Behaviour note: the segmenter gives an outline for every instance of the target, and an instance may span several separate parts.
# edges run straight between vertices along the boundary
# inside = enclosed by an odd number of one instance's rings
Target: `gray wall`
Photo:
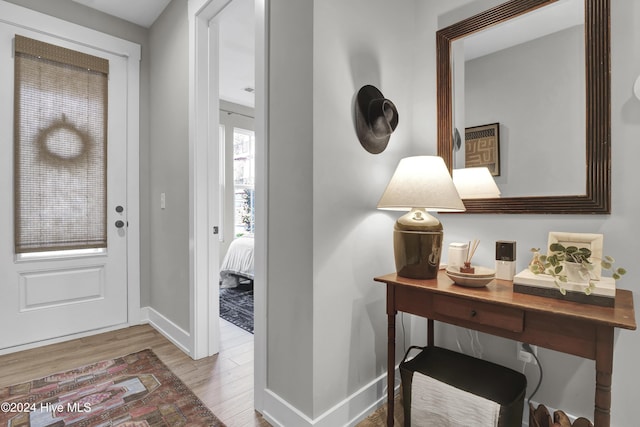
[[[464,65],[464,89],[465,123],[467,127],[496,123],[500,123],[500,176],[494,177],[504,197],[547,195],[585,194],[585,117],[584,26],[577,26],[468,61]],[[544,172],[540,171],[538,164],[546,164]]]
[[[268,357],[267,387],[310,418],[318,417],[383,373],[386,365],[386,323],[383,286],[374,286],[371,277],[393,271],[392,239],[393,215],[375,210],[375,206],[399,160],[409,153],[414,141],[410,136],[414,47],[413,2],[390,3],[382,0],[328,0],[320,2],[292,0],[271,3],[269,147]],[[365,84],[376,85],[395,103],[399,111],[400,123],[386,151],[378,156],[366,152],[359,143],[353,127],[353,103],[356,92]]]
[[[408,154],[436,154],[435,67],[435,31],[467,16],[469,1],[394,2],[393,9],[384,2],[334,1],[313,2],[313,18],[307,6],[301,13],[276,2],[271,11],[272,27],[270,139],[269,157],[271,166],[269,204],[269,338],[268,373],[269,388],[311,418],[318,417],[384,372],[386,334],[383,289],[372,282],[372,277],[392,270],[391,232],[396,215],[376,212],[375,205],[399,158]],[[549,231],[592,232],[605,234],[605,252],[617,258],[619,264],[633,268],[638,235],[634,220],[640,200],[630,195],[638,174],[635,164],[640,148],[631,142],[639,138],[640,101],[632,97],[631,87],[640,69],[640,60],[633,54],[633,41],[638,35],[638,3],[613,2],[612,33],[613,214],[604,216],[550,215],[440,215],[445,231],[445,244],[477,238],[482,242],[475,257],[481,265],[493,265],[495,239],[518,241],[518,270],[527,267],[530,247],[545,247]],[[538,350],[545,369],[545,380],[535,399],[579,416],[593,417],[594,362],[542,349]],[[359,147],[351,125],[351,97],[363,83],[375,83],[399,107],[400,123],[387,152],[372,157]],[[617,331],[613,389],[613,426],[634,424],[633,386],[640,378],[634,359],[640,345],[633,332]],[[522,370],[522,364],[516,360],[515,342],[480,334],[484,358]],[[465,352],[472,353],[467,331],[438,324],[438,343],[457,350],[456,337]],[[424,344],[425,321],[406,316],[408,343]],[[309,94],[307,51],[311,24],[313,28],[313,94]],[[631,271],[618,285],[636,291],[638,272]],[[536,368],[526,367],[531,393],[539,377]],[[312,222],[314,231],[310,234],[293,212]],[[313,111],[308,111],[308,96],[313,96]],[[307,336],[312,336],[312,353],[308,349]],[[290,22],[292,13],[298,13],[295,24]],[[312,192],[312,209],[307,205]],[[309,143],[314,157],[309,159]],[[400,332],[397,341],[404,342]]]
[[[634,186],[640,176],[635,160],[640,154],[640,147],[636,142],[640,137],[640,101],[633,97],[632,89],[634,81],[640,72],[640,61],[633,43],[640,37],[640,1],[624,2],[612,1],[611,31],[612,135],[612,215],[439,215],[445,229],[445,244],[477,238],[482,241],[474,257],[483,265],[493,265],[495,240],[517,240],[517,270],[525,269],[530,258],[530,247],[546,247],[548,231],[562,231],[604,234],[604,252],[616,258],[618,264],[628,268],[629,273],[618,283],[619,287],[632,290],[637,302],[640,273],[636,267],[639,232],[635,222],[640,204]],[[557,407],[575,415],[593,418],[593,409],[595,373],[594,362],[540,348],[539,356],[545,369],[543,383],[533,400]],[[640,341],[636,332],[616,331],[613,377],[612,426],[628,426],[637,424],[637,413],[635,399],[635,386],[640,380],[640,371],[637,367],[636,356],[640,351]],[[450,2],[431,1],[422,7],[417,19],[421,22],[428,22],[437,17],[438,25],[423,33],[425,37],[418,42],[426,47],[424,54],[435,58],[435,48],[430,52],[436,30],[490,6],[489,2],[459,0]],[[521,371],[524,365],[515,358],[516,344],[511,341],[480,334],[485,358]],[[456,337],[467,352],[471,352],[467,332],[438,324],[439,343],[457,350]],[[412,342],[419,344],[424,342],[425,327],[422,321],[413,321]],[[525,370],[529,383],[528,393],[532,392],[538,380],[537,368],[528,364]],[[432,90],[435,86],[435,78],[427,74],[417,83],[417,87]],[[432,104],[436,98],[425,98],[423,102]],[[413,108],[421,108],[419,100]],[[416,132],[421,132],[417,125]]]
[[[435,30],[466,16],[467,6],[486,7],[486,2],[419,0],[389,3],[383,0],[272,1],[271,19],[270,96],[268,304],[268,387],[308,417],[318,416],[385,372],[386,321],[383,288],[370,278],[393,270],[391,231],[397,214],[376,212],[375,206],[399,158],[411,154],[436,154]],[[143,44],[141,104],[141,154],[143,305],[150,305],[183,328],[188,329],[188,219],[185,200],[188,186],[187,139],[187,29],[186,0],[175,0],[147,35],[145,30],[79,6],[69,0],[13,2]],[[482,240],[475,257],[482,265],[493,265],[493,241],[501,239],[518,241],[518,269],[526,268],[530,246],[545,247],[548,231],[592,232],[605,234],[604,250],[630,271],[618,286],[633,290],[637,302],[640,273],[634,268],[639,236],[636,219],[640,204],[633,187],[640,177],[636,159],[640,157],[640,101],[632,97],[632,85],[640,69],[634,41],[640,39],[640,2],[612,2],[612,112],[613,214],[604,216],[546,215],[439,215],[445,230],[445,243],[473,238]],[[545,368],[545,379],[535,399],[576,415],[593,416],[594,363],[542,349],[538,353]],[[400,124],[385,152],[374,157],[360,148],[351,124],[352,95],[365,83],[376,84],[399,108]],[[637,332],[616,332],[613,384],[612,425],[625,426],[637,423],[635,387],[640,381],[636,358],[640,348]],[[485,358],[521,370],[512,341],[480,335]],[[470,352],[467,332],[438,324],[439,343],[455,349],[457,336],[464,350]],[[424,320],[405,316],[408,343],[424,344]],[[525,369],[532,390],[539,377],[535,368]],[[161,191],[167,192],[167,209],[160,212],[158,198]]]
[[[313,0],[282,0],[271,2],[269,81],[268,190],[268,226],[267,351],[267,386],[303,413],[309,415],[313,414],[313,367],[316,359],[323,356],[313,353],[314,308],[313,303],[314,284],[313,269],[314,260],[313,247],[314,190],[313,185],[314,162],[313,117],[313,77],[314,73],[313,54]]]
[[[412,153],[413,142],[430,143],[429,139],[411,133],[413,114],[412,107],[416,27],[414,19],[415,6],[413,1],[391,2],[384,0],[325,0],[314,2],[313,139],[313,325],[314,418],[319,416],[344,399],[355,393],[386,370],[386,342],[385,287],[372,282],[372,277],[393,271],[392,232],[397,213],[378,211],[375,207],[400,159]],[[357,139],[353,124],[353,104],[356,93],[365,84],[375,85],[398,108],[399,124],[383,154],[373,155],[366,151]],[[417,152],[423,154],[427,151],[420,147]]]
[[[151,268],[149,306],[185,330],[190,330],[189,303],[189,200],[188,85],[189,57],[187,0],[173,0],[150,29],[149,36],[151,49],[150,102],[150,149],[149,153],[150,173],[149,193],[150,203],[149,219],[151,230],[149,241]],[[160,195],[163,191],[166,196],[166,209],[160,209]]]

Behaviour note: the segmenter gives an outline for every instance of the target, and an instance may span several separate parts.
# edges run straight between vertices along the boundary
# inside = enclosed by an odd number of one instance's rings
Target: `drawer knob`
[[[475,317],[477,314],[476,310],[472,310],[470,314],[471,314],[471,317]]]

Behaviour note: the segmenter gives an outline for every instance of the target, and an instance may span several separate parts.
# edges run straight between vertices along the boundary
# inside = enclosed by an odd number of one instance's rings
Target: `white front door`
[[[0,254],[0,354],[25,345],[122,325],[128,323],[127,226],[128,213],[127,204],[127,76],[128,58],[111,53],[102,46],[94,49],[85,39],[80,43],[71,42],[69,38],[58,38],[44,32],[6,23],[0,23],[0,121]],[[14,99],[14,69],[13,40],[16,34],[103,58],[109,60],[107,146],[106,201],[107,247],[94,253],[49,252],[27,257],[15,254],[14,239]]]

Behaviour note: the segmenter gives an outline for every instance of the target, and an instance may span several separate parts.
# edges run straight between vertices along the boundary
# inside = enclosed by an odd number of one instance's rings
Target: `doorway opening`
[[[253,308],[255,209],[255,135],[254,131],[255,83],[255,0],[232,0],[214,19],[218,32],[219,48],[218,72],[220,141],[219,146],[219,194],[213,196],[219,198],[220,246],[220,313],[220,317],[253,334],[254,313]]]
[[[224,225],[221,229],[220,245],[221,249],[219,290],[220,300],[220,317],[245,331],[253,333],[254,319],[254,295],[253,291],[254,281],[255,185],[255,134],[253,130],[253,118],[247,114],[238,113],[241,109],[239,105],[221,100],[220,119],[220,134],[224,153],[220,155],[221,182],[220,191],[223,220]]]
[[[190,234],[193,244],[190,251],[191,327],[191,356],[197,359],[217,353],[221,350],[221,322],[218,316],[219,302],[219,266],[224,253],[221,243],[225,238],[223,228],[227,230],[233,221],[229,214],[225,215],[222,200],[225,180],[221,179],[222,149],[219,127],[221,107],[225,107],[228,98],[221,96],[224,89],[220,81],[222,72],[219,65],[228,62],[221,59],[220,25],[225,26],[224,14],[239,0],[189,0],[191,58],[190,105],[190,169],[192,173],[190,187]],[[241,85],[239,91],[248,94],[255,88],[255,186],[255,238],[256,254],[254,346],[253,356],[254,408],[262,413],[266,384],[266,249],[267,245],[265,189],[267,185],[266,146],[267,124],[266,120],[267,104],[266,90],[267,72],[266,64],[267,46],[266,42],[267,34],[266,22],[268,0],[249,0],[249,11],[242,19],[255,34],[250,43],[255,52],[255,63],[244,70],[254,72],[255,86]],[[243,105],[238,101],[231,100],[232,104]],[[243,117],[236,113],[230,117]]]

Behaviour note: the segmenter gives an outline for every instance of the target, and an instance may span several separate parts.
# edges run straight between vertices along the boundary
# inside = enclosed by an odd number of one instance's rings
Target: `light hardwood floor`
[[[253,408],[253,368],[254,352],[253,335],[220,318],[221,330],[221,352],[217,355],[194,361],[148,324],[15,353],[0,356],[0,388],[42,377],[52,373],[68,370],[99,361],[113,358],[150,348],[228,427],[271,427]],[[373,427],[384,426],[386,408],[382,407],[356,427]],[[396,406],[396,414],[402,414],[402,406]]]
[[[98,335],[11,354],[0,356],[0,388],[42,377],[52,373],[71,369],[98,361],[109,359],[150,348],[211,410],[220,419],[229,427],[270,426],[253,408],[253,335],[221,319],[221,350],[218,355],[194,361],[150,326],[142,325]]]

